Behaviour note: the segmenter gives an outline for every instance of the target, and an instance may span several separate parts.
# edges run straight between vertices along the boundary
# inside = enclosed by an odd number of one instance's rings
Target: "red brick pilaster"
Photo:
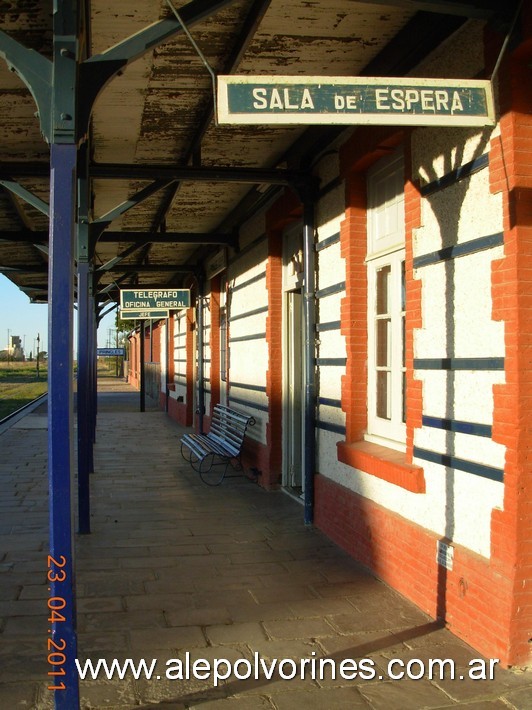
[[[422,427],[422,382],[414,378],[414,331],[422,327],[422,280],[414,279],[413,256],[413,231],[421,225],[421,197],[418,187],[412,180],[412,162],[410,144],[405,147],[405,168],[406,172],[405,193],[405,266],[406,300],[407,307],[406,316],[405,350],[406,382],[406,456],[408,461],[412,461],[413,453],[414,429]]]
[[[195,326],[194,313],[194,308],[192,307],[187,309],[186,322],[186,359],[186,408],[184,425],[191,426],[194,421],[194,403],[193,399],[194,385],[194,363],[196,355],[194,349],[194,330]]]
[[[266,318],[266,341],[268,345],[268,369],[266,373],[266,393],[269,405],[269,420],[266,427],[266,436],[269,453],[269,469],[267,473],[267,480],[262,481],[266,487],[281,483],[282,459],[282,311],[282,238],[281,233],[272,230],[268,235],[268,259],[266,267],[266,287],[268,291],[268,314]]]
[[[351,442],[361,440],[367,427],[367,270],[364,262],[367,250],[367,226],[366,211],[367,197],[365,173],[356,173],[348,178],[346,186],[346,216],[340,228],[341,254],[345,260],[346,282],[346,294],[341,303],[341,332],[345,338],[347,359],[346,372],[341,381],[342,408],[346,415],[346,441]]]
[[[530,75],[531,39],[526,50],[526,43],[503,67],[500,79],[501,133],[492,143],[490,155],[491,188],[493,192],[502,192],[504,213],[504,257],[492,264],[493,319],[505,321],[505,383],[494,387],[494,408],[493,439],[507,447],[504,474],[504,510],[494,510],[492,517],[492,564],[499,579],[505,580],[511,602],[506,609],[505,625],[508,630],[507,658],[510,663],[530,663],[530,637],[532,633],[532,586],[529,579],[532,566],[532,435],[531,417],[532,401],[532,97],[529,86]],[[523,11],[531,26],[532,22],[532,7]]]
[[[167,362],[166,383],[173,383],[175,371],[174,352],[175,319],[172,314],[167,320],[167,341],[168,345],[167,350]]]
[[[210,356],[211,360],[210,364],[211,404],[211,417],[214,406],[220,402],[220,300],[221,276],[218,275],[211,279],[210,320]]]

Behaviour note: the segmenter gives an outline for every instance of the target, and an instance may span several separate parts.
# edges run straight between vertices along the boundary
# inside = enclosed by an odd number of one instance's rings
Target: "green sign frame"
[[[163,309],[174,310],[178,310],[190,307],[190,289],[155,288],[144,288],[140,289],[120,289],[120,308],[122,311],[135,310],[159,310]]]
[[[286,125],[291,124],[346,124],[441,126],[495,126],[495,114],[491,81],[481,80],[417,78],[399,78],[268,76],[229,75],[218,77],[218,122],[222,124]]]
[[[121,347],[115,348],[97,348],[97,357],[125,356],[125,348]]]
[[[170,309],[120,309],[119,314],[120,318],[124,320],[136,320],[157,319],[170,318]]]

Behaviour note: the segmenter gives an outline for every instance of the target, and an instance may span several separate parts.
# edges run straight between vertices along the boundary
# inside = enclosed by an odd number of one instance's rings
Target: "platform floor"
[[[298,710],[356,708],[403,710],[464,707],[474,710],[532,709],[532,672],[496,670],[494,680],[470,680],[467,675],[469,662],[480,655],[364,570],[315,529],[303,526],[303,506],[282,492],[269,493],[242,477],[227,479],[217,488],[205,486],[179,455],[179,437],[185,430],[148,404],[146,413],[138,412],[139,395],[121,380],[99,380],[99,416],[92,490],[92,534],[77,537],[78,652],[80,659],[157,662],[154,678],[116,678],[80,681],[81,708],[111,709],[143,708],[221,710]],[[46,412],[41,407],[0,434],[0,705],[2,709],[54,707],[52,693],[48,691],[46,577],[48,524]],[[276,672],[271,679],[239,680],[233,675],[214,687],[212,679],[165,679],[166,662],[174,658],[186,665],[186,659],[213,662],[225,658],[244,676],[250,669],[241,659],[263,659],[267,669],[276,658],[283,675],[291,675],[295,667],[286,659],[308,659],[306,679],[284,679]],[[456,665],[456,679],[390,680],[386,672],[390,659],[411,660],[452,659]],[[338,673],[341,659],[366,660],[365,669],[375,668],[375,678],[342,679]],[[336,661],[337,677],[312,678],[312,665],[325,658]],[[416,661],[410,668],[417,673],[421,665]]]

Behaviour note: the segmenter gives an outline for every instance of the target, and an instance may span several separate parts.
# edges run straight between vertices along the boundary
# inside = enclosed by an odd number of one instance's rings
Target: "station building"
[[[532,616],[532,499],[530,462],[532,385],[531,274],[532,265],[531,138],[530,43],[517,46],[494,81],[498,120],[494,128],[361,126],[323,147],[308,167],[320,180],[315,197],[315,401],[314,523],[356,559],[435,618],[444,618],[450,629],[485,654],[515,665],[529,660]],[[197,428],[202,406],[201,429],[207,431],[213,406],[218,402],[252,415],[258,424],[248,431],[244,461],[266,489],[281,487],[298,498],[305,494],[305,326],[303,306],[303,209],[299,196],[288,188],[278,192],[242,224],[237,247],[220,250],[205,260],[206,286],[202,294],[191,281],[194,305],[130,334],[129,381],[140,387],[140,340],[143,336],[148,390],[176,422]],[[416,76],[478,78],[496,61],[492,39],[482,23],[470,23],[416,66]]]

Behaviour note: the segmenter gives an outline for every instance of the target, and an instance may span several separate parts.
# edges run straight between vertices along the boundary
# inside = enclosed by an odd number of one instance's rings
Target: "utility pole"
[[[36,372],[37,380],[41,379],[40,378],[39,361],[39,353],[40,339],[40,335],[38,332],[37,338],[36,359]]]
[[[118,379],[119,373],[119,356],[115,356],[115,375]],[[118,348],[118,327],[115,332],[115,347]]]
[[[7,332],[7,360],[8,366],[10,363],[10,330],[8,327]]]

